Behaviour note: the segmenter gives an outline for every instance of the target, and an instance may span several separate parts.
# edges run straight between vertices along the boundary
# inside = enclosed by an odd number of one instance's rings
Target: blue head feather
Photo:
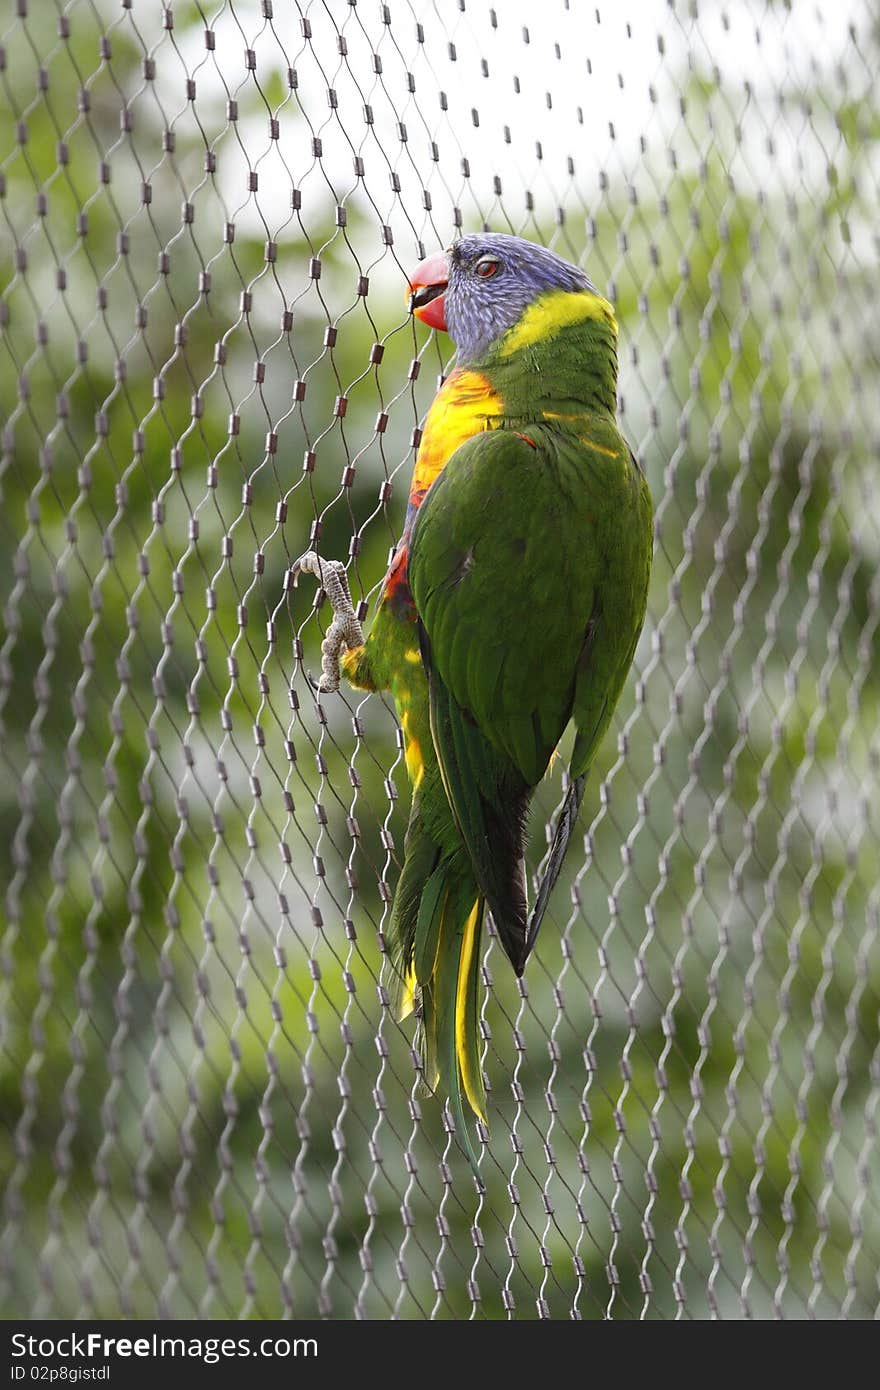
[[[575,292],[594,291],[594,287],[585,273],[539,245],[515,236],[498,233],[467,234],[454,244],[449,252],[449,279],[444,301],[447,328],[458,349],[459,363],[478,363],[498,340],[516,324],[530,304],[541,295],[552,290]],[[475,268],[487,258],[497,262],[497,269],[489,277],[483,278]]]

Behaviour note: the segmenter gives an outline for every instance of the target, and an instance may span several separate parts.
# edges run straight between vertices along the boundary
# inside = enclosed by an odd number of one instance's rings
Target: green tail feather
[[[400,979],[400,993],[405,1003],[412,1002],[419,1019],[417,1038],[427,1087],[432,1091],[439,1085],[446,1091],[458,1140],[478,1176],[477,1159],[465,1115],[465,1101],[485,1123],[486,1099],[480,1063],[479,1011],[479,977],[483,904],[469,862],[463,852],[442,859],[419,824],[410,824],[406,862],[396,897],[391,927],[391,954]]]
[[[460,887],[458,892],[451,891],[446,899],[432,987],[436,1003],[436,1032],[439,1078],[447,1092],[457,1137],[478,1177],[477,1159],[464,1113],[463,1095],[478,1118],[486,1120],[486,1100],[479,1055],[478,996],[480,945],[483,905],[472,889],[464,895]]]
[[[415,951],[419,920],[425,888],[439,863],[440,851],[423,827],[417,805],[414,804],[405,841],[405,858],[393,905],[390,929],[390,943],[392,958],[402,986]]]
[[[469,858],[473,876],[487,901],[503,947],[518,975],[522,974],[528,952],[526,948],[528,911],[523,864],[525,823],[528,803],[527,786],[512,764],[488,744],[468,714],[460,708],[438,676],[429,673],[431,735],[440,754],[444,787]],[[428,639],[420,626],[423,659],[429,667],[430,660]]]
[[[432,873],[424,888],[418,910],[415,937],[413,945],[413,961],[417,983],[423,985],[429,983],[434,973],[439,945],[440,930],[448,894],[448,886],[442,865]]]

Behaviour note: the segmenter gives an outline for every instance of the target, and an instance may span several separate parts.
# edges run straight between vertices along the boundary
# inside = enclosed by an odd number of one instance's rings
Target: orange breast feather
[[[414,470],[410,498],[417,506],[454,451],[467,439],[489,428],[502,414],[502,403],[485,377],[475,371],[456,368],[445,381],[428,412]]]

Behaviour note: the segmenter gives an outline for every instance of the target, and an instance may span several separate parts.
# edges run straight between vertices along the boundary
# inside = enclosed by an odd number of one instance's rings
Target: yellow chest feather
[[[492,423],[503,414],[501,401],[484,376],[477,372],[464,369],[456,369],[449,376],[435,398],[427,415],[413,475],[412,492],[422,494],[428,490],[454,451],[469,438],[492,427]]]

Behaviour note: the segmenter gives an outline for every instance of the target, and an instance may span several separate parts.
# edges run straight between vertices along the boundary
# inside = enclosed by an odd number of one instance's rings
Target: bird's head
[[[418,266],[410,279],[410,312],[430,326],[448,331],[459,349],[459,362],[476,363],[516,324],[535,299],[551,291],[578,293],[595,290],[586,274],[542,246],[512,235],[493,233],[465,235],[446,252],[431,255]]]

